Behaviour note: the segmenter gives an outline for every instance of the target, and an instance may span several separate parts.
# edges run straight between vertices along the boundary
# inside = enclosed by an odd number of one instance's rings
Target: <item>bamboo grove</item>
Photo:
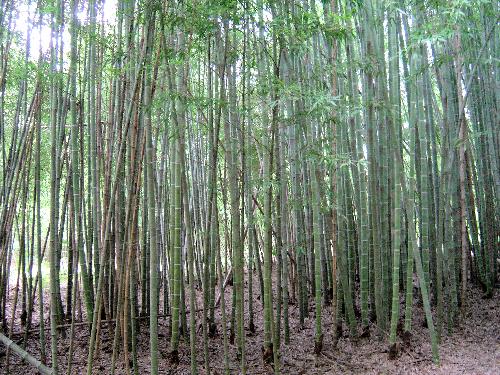
[[[263,359],[279,374],[282,364],[280,349],[289,344],[296,326],[290,323],[291,310],[298,311],[299,326],[314,321],[311,351],[322,353],[325,334],[336,340],[343,324],[353,341],[370,333],[392,346],[412,333],[412,317],[423,305],[434,361],[439,362],[438,344],[467,315],[470,286],[481,286],[485,297],[492,297],[498,278],[500,225],[499,36],[498,1],[318,0],[163,1],[117,0],[111,14],[101,0],[2,0],[0,12],[0,136],[1,140],[0,291],[1,342],[46,374],[72,374],[75,330],[82,326],[89,328],[86,374],[94,373],[105,323],[113,335],[112,355],[105,373],[114,374],[117,363],[124,363],[126,374],[158,373],[161,340],[168,342],[170,364],[180,362],[179,349],[188,348],[192,372],[212,373],[213,359],[210,343],[215,335],[223,335],[224,373],[247,373],[246,333],[262,330]],[[149,337],[148,367],[139,367],[138,335]],[[27,353],[22,349],[31,335],[39,336],[40,350]],[[14,343],[9,339],[20,319],[23,337]],[[71,336],[69,348],[62,356],[57,340]],[[158,336],[160,321],[167,321],[170,334]]]

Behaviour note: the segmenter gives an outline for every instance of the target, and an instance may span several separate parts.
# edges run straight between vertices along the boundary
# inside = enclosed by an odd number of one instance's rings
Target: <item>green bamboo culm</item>
[[[159,255],[157,244],[157,233],[155,181],[154,177],[155,171],[154,165],[155,161],[152,136],[151,109],[151,93],[150,78],[151,74],[150,63],[152,42],[154,37],[155,13],[154,8],[148,12],[148,27],[146,35],[145,69],[144,98],[145,115],[144,122],[146,142],[146,169],[148,196],[148,221],[149,241],[150,249],[149,253],[150,291],[150,344],[151,366],[151,375],[158,375],[158,301],[159,297],[158,292],[158,263]]]
[[[50,324],[52,371],[54,375],[58,375],[58,337],[57,326],[59,322],[58,309],[57,286],[58,275],[57,272],[57,255],[59,251],[59,241],[58,237],[59,219],[59,209],[58,205],[59,187],[57,182],[59,173],[58,166],[59,155],[58,140],[58,125],[57,116],[58,110],[56,86],[56,65],[57,49],[53,44],[53,40],[51,37],[51,74],[50,79],[51,85],[50,96],[51,100],[50,123],[51,159],[50,210],[50,312]],[[59,29],[58,21],[60,8],[55,6],[51,15],[51,31],[57,36]]]
[[[392,181],[394,182],[393,197],[392,203],[393,207],[392,218],[393,218],[392,227],[392,296],[390,328],[390,345],[396,344],[397,327],[399,319],[400,301],[400,251],[401,247],[402,197],[402,186],[401,182],[404,177],[402,169],[403,163],[401,156],[399,145],[400,123],[399,119],[400,111],[400,107],[398,91],[399,85],[399,74],[398,53],[396,27],[397,17],[393,15],[389,20],[389,70],[391,74],[389,78],[390,87],[391,117],[392,127],[390,148],[392,152],[393,166],[393,174]]]

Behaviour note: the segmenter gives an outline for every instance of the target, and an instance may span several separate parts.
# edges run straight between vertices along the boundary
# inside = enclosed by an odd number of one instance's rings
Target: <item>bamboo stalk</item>
[[[26,362],[30,364],[36,368],[41,374],[48,375],[53,375],[54,371],[46,366],[41,362],[27,352],[7,337],[0,332],[0,340],[6,347],[14,352]]]

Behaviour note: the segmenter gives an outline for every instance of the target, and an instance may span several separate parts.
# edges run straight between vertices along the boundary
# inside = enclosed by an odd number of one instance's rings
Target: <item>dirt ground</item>
[[[403,345],[396,360],[388,360],[388,337],[376,337],[376,327],[371,327],[371,338],[349,339],[347,327],[343,326],[343,334],[334,349],[332,341],[331,312],[328,306],[323,311],[324,341],[322,355],[314,355],[314,307],[311,300],[310,317],[306,320],[304,329],[300,329],[298,321],[298,305],[290,305],[290,344],[281,346],[281,374],[493,374],[500,374],[500,299],[497,294],[491,299],[482,299],[482,292],[476,289],[470,289],[467,319],[456,327],[450,335],[445,330],[439,350],[441,361],[438,367],[432,361],[429,333],[423,324],[423,310],[417,305],[414,310],[412,336],[410,345]],[[261,347],[263,339],[262,304],[257,296],[259,288],[255,277],[255,296],[254,300],[256,333],[252,334],[247,330],[246,351],[248,375],[271,374],[274,369],[263,363]],[[169,360],[169,328],[168,319],[160,318],[159,326],[160,374],[190,374],[190,361],[189,340],[181,340],[179,352],[180,364],[174,365]],[[84,325],[76,328],[72,374],[85,374],[89,331]],[[113,339],[106,325],[103,325],[99,355],[96,359],[93,374],[110,374]],[[223,340],[221,332],[221,316],[216,315],[219,333],[209,343],[210,359],[212,374],[223,374]],[[8,369],[3,345],[0,349],[0,374],[36,374],[35,370],[11,352]],[[142,320],[139,341],[139,375],[149,374],[149,344],[147,321]],[[58,356],[61,375],[67,373],[69,338],[69,327],[65,339],[60,334]],[[199,373],[204,375],[202,336],[201,326],[197,328],[197,356]],[[35,332],[29,335],[28,352],[40,359],[39,334]],[[239,374],[239,363],[236,357],[236,347],[229,345],[231,374]],[[16,319],[13,339],[18,342],[22,339],[20,321]],[[115,374],[125,374],[123,355],[119,356]],[[229,286],[226,291],[226,306],[229,319],[231,299]],[[45,316],[48,327],[48,302]],[[197,316],[198,323],[202,318],[201,311]],[[45,350],[50,357],[50,346]],[[47,341],[51,332],[47,331]],[[202,306],[198,300],[198,309]]]

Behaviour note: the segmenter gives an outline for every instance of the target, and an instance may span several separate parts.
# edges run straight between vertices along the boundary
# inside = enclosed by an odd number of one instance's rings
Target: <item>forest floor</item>
[[[439,366],[433,363],[428,329],[423,327],[424,316],[421,306],[416,302],[411,341],[409,345],[402,345],[397,359],[388,360],[388,339],[376,337],[376,326],[371,326],[371,338],[360,338],[354,342],[348,336],[348,330],[345,325],[337,346],[333,348],[331,322],[331,307],[327,306],[323,311],[324,340],[322,353],[318,357],[314,353],[314,304],[310,302],[310,318],[306,319],[304,328],[299,328],[298,308],[296,304],[290,305],[290,344],[281,346],[281,374],[500,374],[500,298],[496,295],[490,299],[482,299],[481,290],[473,288],[469,290],[469,296],[466,320],[458,325],[450,335],[444,333],[439,350],[441,361]],[[264,364],[262,354],[263,330],[263,308],[260,300],[258,279],[254,278],[254,297],[255,333],[246,330],[246,355],[249,375],[272,374],[272,366]],[[179,364],[171,364],[169,357],[169,319],[160,318],[159,326],[160,374],[190,374],[189,338],[181,341],[179,352]],[[85,374],[88,347],[89,329],[80,324],[75,330],[75,344],[72,374]],[[93,374],[110,374],[113,339],[107,324],[103,324],[99,354],[96,359]],[[209,341],[211,373],[224,374],[223,340],[220,309],[215,309],[219,333]],[[11,352],[8,369],[6,363],[5,348],[0,346],[0,374],[36,374],[36,370]],[[142,320],[138,344],[139,375],[149,374],[149,337],[147,320]],[[66,375],[69,347],[69,327],[64,335],[59,335],[58,350],[60,373]],[[39,334],[35,331],[29,335],[27,351],[40,360]],[[198,324],[197,333],[197,355],[199,374],[205,374],[203,363],[202,328]],[[231,374],[239,374],[239,363],[236,357],[236,347],[229,345]],[[22,344],[20,320],[16,318],[12,339]],[[115,374],[126,374],[122,353],[117,362]],[[229,322],[231,299],[231,286],[226,287],[226,306]],[[48,302],[45,306],[46,324],[48,328]],[[197,312],[197,322],[202,321],[202,312]],[[197,306],[202,307],[200,291]],[[47,344],[46,353],[50,358],[50,346]],[[51,332],[46,331],[47,342]],[[38,324],[34,318],[35,328]]]

